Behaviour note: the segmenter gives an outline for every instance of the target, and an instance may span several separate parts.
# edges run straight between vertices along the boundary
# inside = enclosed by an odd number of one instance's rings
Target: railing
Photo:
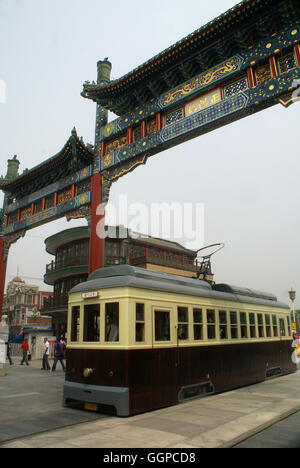
[[[68,302],[68,295],[59,295],[57,296],[53,296],[46,299],[43,304],[42,309],[43,310],[51,309],[51,308],[67,306]]]
[[[82,256],[78,257],[67,257],[55,262],[53,261],[49,264],[46,267],[46,274],[49,273],[63,269],[67,267],[78,266],[88,266],[88,257],[86,256]]]
[[[125,257],[115,256],[106,256],[105,263],[107,265],[113,265],[126,264],[126,259]]]
[[[131,254],[129,260],[129,264],[137,266],[143,264],[148,263],[181,269],[187,270],[193,272],[197,272],[200,266],[198,261],[184,255],[175,254],[171,254],[167,252],[160,251],[148,248],[145,248],[143,255],[139,254]]]

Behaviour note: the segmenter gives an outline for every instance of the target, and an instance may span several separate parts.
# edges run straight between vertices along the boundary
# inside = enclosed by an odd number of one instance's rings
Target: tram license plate
[[[94,411],[98,411],[98,406],[97,404],[89,403],[85,403],[84,405],[84,409],[87,410]]]

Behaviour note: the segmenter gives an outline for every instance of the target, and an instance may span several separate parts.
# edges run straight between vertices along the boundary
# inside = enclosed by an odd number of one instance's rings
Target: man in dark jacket
[[[62,340],[57,339],[57,341],[55,347],[54,359],[52,368],[51,372],[54,372],[56,369],[56,365],[59,360],[61,364],[64,372],[65,370],[65,366],[63,361],[64,343]]]

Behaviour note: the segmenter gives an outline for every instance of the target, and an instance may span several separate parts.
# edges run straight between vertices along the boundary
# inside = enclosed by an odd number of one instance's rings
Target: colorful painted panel
[[[165,128],[161,132],[161,137],[164,142],[166,142],[177,137],[206,125],[212,122],[228,116],[247,107],[248,99],[244,93],[240,93],[232,98],[225,100],[220,103],[187,117],[179,122],[175,123],[175,124]]]
[[[187,82],[162,96],[160,100],[162,107],[172,104],[195,93],[198,92],[207,86],[217,82],[225,77],[229,77],[235,72],[240,70],[243,63],[243,60],[240,56],[236,56],[219,65]]]
[[[198,112],[215,104],[221,101],[222,100],[221,91],[219,88],[212,91],[202,95],[194,100],[187,103],[185,107],[185,115],[188,116]]]
[[[12,223],[4,228],[3,233],[5,235],[11,234],[18,231],[24,231],[53,220],[64,216],[68,213],[82,206],[90,204],[91,200],[91,192],[81,194],[76,197],[58,205],[45,210],[32,216],[27,217],[19,222]]]
[[[21,199],[10,205],[6,209],[6,213],[8,214],[18,209],[26,206],[43,198],[49,197],[49,199],[53,200],[53,196],[52,194],[61,190],[70,185],[75,184],[86,179],[91,176],[92,170],[92,166],[89,166],[75,173],[48,186]],[[52,206],[48,204],[47,207]]]

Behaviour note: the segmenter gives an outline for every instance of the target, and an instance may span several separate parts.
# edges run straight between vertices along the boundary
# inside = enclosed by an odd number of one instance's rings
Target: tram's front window
[[[71,316],[71,342],[78,342],[79,340],[80,319],[80,306],[74,306],[72,307]]]
[[[170,341],[170,312],[162,311],[155,311],[155,340],[158,341]]]
[[[83,341],[88,342],[98,342],[100,335],[100,304],[95,304],[91,305],[84,305],[84,332]]]

